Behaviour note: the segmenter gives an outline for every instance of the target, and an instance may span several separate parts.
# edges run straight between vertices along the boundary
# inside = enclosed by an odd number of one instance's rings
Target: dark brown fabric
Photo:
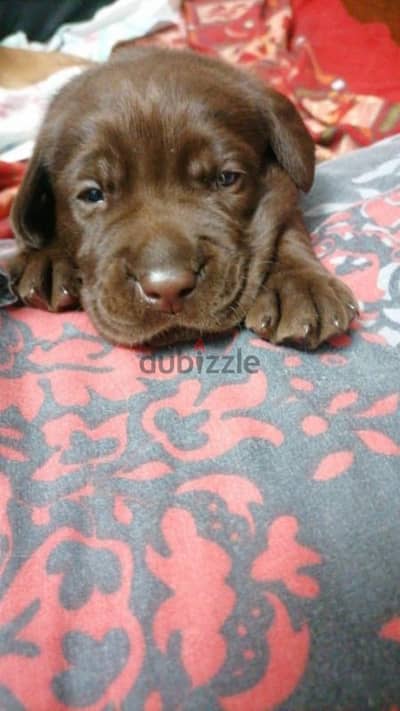
[[[342,0],[348,12],[357,20],[364,23],[379,22],[386,24],[391,34],[393,40],[400,45],[400,8],[398,0],[370,0],[366,3],[365,0]]]

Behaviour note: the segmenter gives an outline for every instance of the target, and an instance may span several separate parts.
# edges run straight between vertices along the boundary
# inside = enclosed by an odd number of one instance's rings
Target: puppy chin
[[[115,344],[129,347],[138,346],[145,344],[161,331],[162,327],[158,325],[152,328],[148,325],[145,329],[142,324],[139,326],[135,323],[113,317],[103,305],[100,299],[96,299],[88,290],[82,289],[81,294],[81,302],[84,309],[100,335],[110,342]]]
[[[129,347],[145,345],[161,346],[194,339],[208,334],[225,333],[231,331],[241,320],[237,313],[224,314],[223,318],[217,313],[214,318],[210,313],[199,314],[195,315],[192,309],[176,314],[165,314],[149,311],[148,318],[140,318],[137,322],[123,318],[119,319],[110,313],[101,300],[94,297],[92,290],[82,288],[81,297],[82,306],[101,335],[107,340],[115,344]]]

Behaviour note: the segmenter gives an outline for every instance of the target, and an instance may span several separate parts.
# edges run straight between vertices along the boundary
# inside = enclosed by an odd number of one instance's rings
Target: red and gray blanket
[[[326,266],[352,286],[362,310],[351,332],[311,354],[269,345],[242,329],[227,338],[156,351],[112,347],[97,335],[84,312],[51,314],[23,307],[0,311],[0,709],[8,711],[142,711],[397,711],[400,707],[400,482],[400,138],[396,137],[320,165],[313,191],[302,203],[315,248]],[[277,28],[291,32],[291,8],[286,2],[186,2],[187,34],[203,48],[203,36],[218,51],[249,31],[246,53],[251,50],[274,9]],[[302,21],[314,2],[292,3]],[[307,30],[303,27],[303,68],[307,63]],[[393,118],[396,105],[385,98],[382,107]],[[341,123],[336,138],[349,136]],[[369,127],[375,140],[379,118]],[[9,182],[20,179],[18,167]],[[287,82],[293,74],[285,62]]]

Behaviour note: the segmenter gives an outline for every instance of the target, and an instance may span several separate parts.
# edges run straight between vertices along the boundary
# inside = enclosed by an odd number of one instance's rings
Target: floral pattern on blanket
[[[288,96],[296,105],[303,117],[317,145],[317,156],[320,160],[343,154],[357,147],[367,145],[400,131],[400,115],[399,90],[389,92],[389,88],[397,85],[393,69],[400,52],[383,24],[375,23],[376,40],[379,40],[380,61],[371,64],[369,93],[351,90],[351,84],[360,74],[366,78],[368,74],[359,69],[364,66],[364,55],[370,53],[371,39],[362,34],[362,23],[357,24],[339,0],[330,0],[329,4],[321,0],[295,1],[289,0],[186,0],[183,4],[184,26],[165,30],[135,41],[142,44],[160,43],[180,47],[189,47],[197,51],[221,57],[229,62],[250,67],[267,83]],[[349,82],[326,68],[320,54],[326,55],[326,44],[323,33],[324,24],[330,18],[333,24],[340,22],[344,41],[352,45],[352,54],[348,57],[346,74]],[[372,76],[376,64],[386,68],[386,83]],[[330,65],[337,63],[341,54],[336,46],[330,46]],[[321,29],[316,23],[310,23],[310,17],[321,15]],[[303,31],[301,19],[303,14],[309,18]],[[380,87],[380,95],[373,95],[378,83]],[[391,95],[385,96],[385,88]]]
[[[98,336],[84,313],[50,314],[25,308],[1,312],[0,402],[0,708],[43,711],[79,708],[89,711],[198,709],[235,711],[277,709],[394,709],[400,698],[399,658],[400,580],[398,477],[400,469],[399,384],[400,192],[396,186],[380,197],[374,196],[326,219],[312,237],[323,263],[352,287],[361,304],[361,315],[351,332],[312,354],[272,346],[243,330],[224,338],[155,352],[111,347]]]

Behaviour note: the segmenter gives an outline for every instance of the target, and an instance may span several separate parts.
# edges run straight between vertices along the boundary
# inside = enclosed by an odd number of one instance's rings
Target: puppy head
[[[314,175],[314,145],[291,102],[231,66],[190,53],[155,49],[138,49],[120,52],[107,64],[89,71],[66,86],[54,100],[45,119],[33,157],[12,211],[18,242],[37,249],[54,241],[77,263],[82,281],[81,301],[98,328],[110,340],[125,344],[177,340],[188,332],[210,333],[227,330],[241,321],[260,287],[276,229],[282,226],[296,205],[297,189],[308,190]]]

